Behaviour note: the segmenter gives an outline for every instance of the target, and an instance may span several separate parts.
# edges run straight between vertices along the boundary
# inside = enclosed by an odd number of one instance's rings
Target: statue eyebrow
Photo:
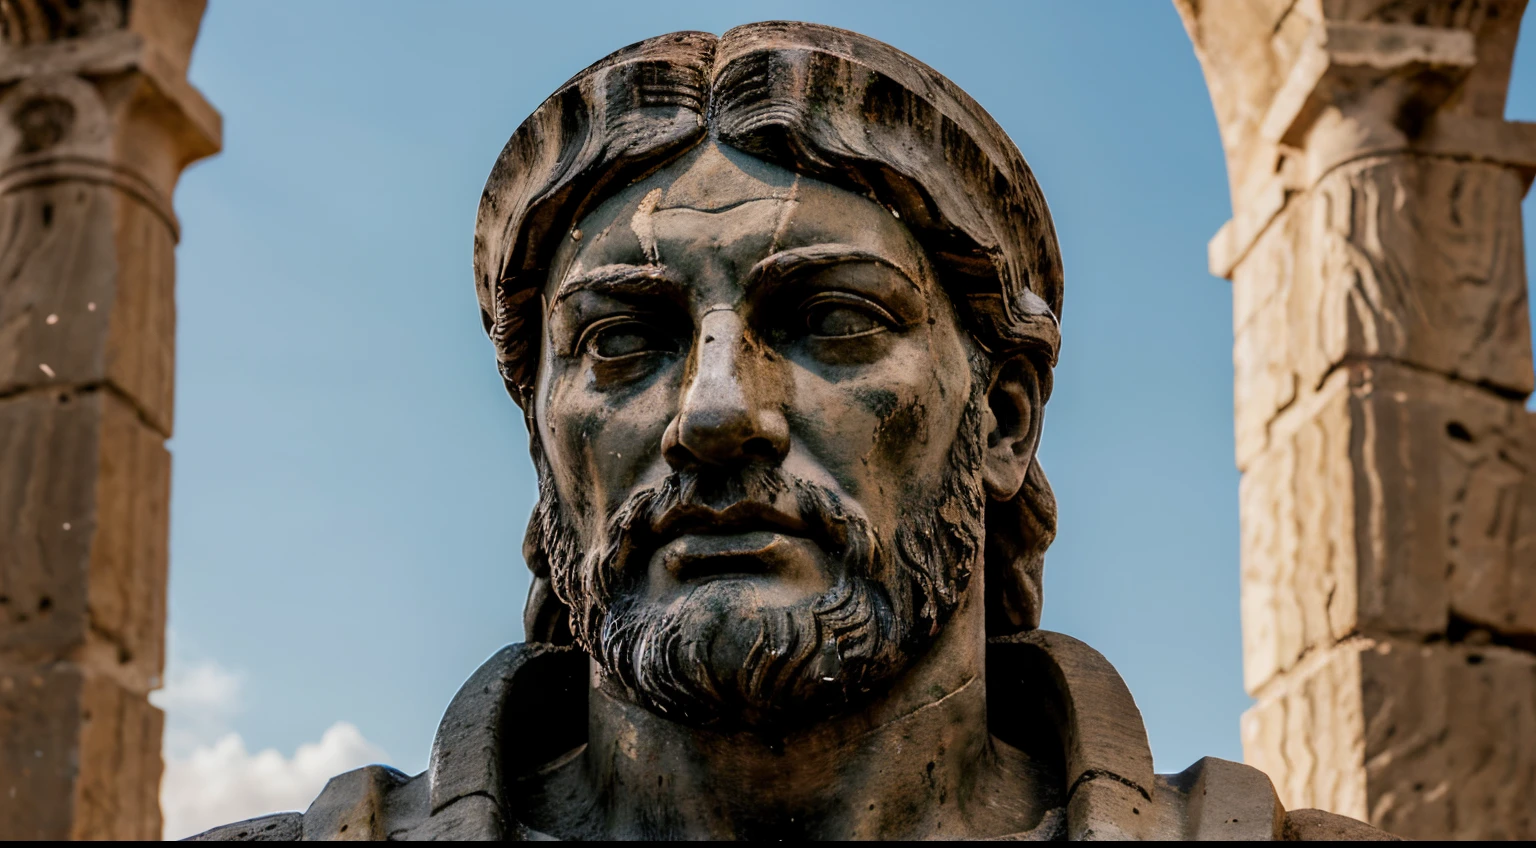
[[[887,256],[850,245],[835,243],[824,243],[779,251],[757,262],[747,274],[747,284],[751,286],[759,284],[770,285],[792,275],[845,263],[868,263],[880,265],[894,270],[906,281],[921,292],[921,288],[910,271]]]
[[[670,294],[677,294],[682,284],[662,266],[650,265],[612,264],[598,267],[562,281],[550,303],[551,308],[570,296],[582,291],[589,291],[606,295],[628,295],[655,294],[659,289]]]
[[[770,287],[791,276],[840,264],[861,262],[880,265],[894,270],[915,289],[921,290],[914,277],[907,269],[890,258],[875,252],[840,243],[824,243],[779,251],[757,262],[747,273],[745,282],[748,287],[763,285]],[[588,291],[606,295],[646,295],[661,292],[680,299],[684,285],[663,266],[624,264],[620,263],[601,266],[562,281],[550,303],[550,309],[577,292]]]

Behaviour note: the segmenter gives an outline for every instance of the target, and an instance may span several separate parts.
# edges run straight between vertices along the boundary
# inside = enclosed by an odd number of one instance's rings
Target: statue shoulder
[[[1060,763],[1066,799],[1065,833],[1068,839],[1309,841],[1325,839],[1378,840],[1396,838],[1354,819],[1314,810],[1285,811],[1267,774],[1250,766],[1213,757],[1204,758],[1177,775],[1156,774],[1141,715],[1124,681],[1105,657],[1083,642],[1062,634],[1038,630],[989,640],[988,681],[994,704],[989,720],[1000,740],[1048,760],[1053,750]]]

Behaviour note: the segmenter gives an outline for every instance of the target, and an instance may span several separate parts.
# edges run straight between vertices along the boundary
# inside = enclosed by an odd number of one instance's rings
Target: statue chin
[[[639,704],[668,720],[725,731],[746,730],[786,732],[862,706],[871,694],[881,690],[931,643],[933,636],[913,637],[908,619],[894,615],[888,592],[872,579],[856,578],[843,581],[817,599],[786,605],[762,604],[763,581],[748,579],[716,579],[693,586],[671,603],[659,605],[625,599],[610,608],[596,655],[603,666]]]

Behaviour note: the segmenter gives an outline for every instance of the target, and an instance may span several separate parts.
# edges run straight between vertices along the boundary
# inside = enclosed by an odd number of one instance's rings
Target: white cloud
[[[242,737],[231,729],[231,721],[241,708],[242,675],[209,660],[190,661],[179,654],[173,637],[165,689],[152,693],[151,700],[167,713],[164,743],[165,769],[160,792],[164,838],[177,839],[217,826],[273,812],[305,809],[333,775],[386,759],[384,752],[367,740],[355,726],[342,720],[331,725],[317,742],[301,744],[290,758],[273,748],[249,753]]]
[[[383,752],[369,741],[349,722],[337,722],[325,731],[318,742],[301,745],[290,759],[273,748],[250,754],[239,734],[229,733],[209,745],[198,746],[186,758],[168,756],[161,791],[165,839],[178,839],[217,826],[272,812],[305,809],[332,776],[384,758]]]
[[[165,687],[151,694],[150,700],[166,713],[164,748],[167,755],[184,756],[201,746],[224,735],[229,731],[229,722],[239,711],[242,677],[212,661],[186,662],[172,653]]]

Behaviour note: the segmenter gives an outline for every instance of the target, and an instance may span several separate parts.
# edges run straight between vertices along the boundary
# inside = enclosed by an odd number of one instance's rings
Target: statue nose
[[[679,408],[664,435],[663,454],[674,470],[696,465],[738,465],[753,461],[781,462],[789,450],[788,424],[777,403],[778,397],[770,371],[779,367],[749,341],[744,322],[734,310],[718,308],[706,313],[700,323],[693,377],[685,389]]]

